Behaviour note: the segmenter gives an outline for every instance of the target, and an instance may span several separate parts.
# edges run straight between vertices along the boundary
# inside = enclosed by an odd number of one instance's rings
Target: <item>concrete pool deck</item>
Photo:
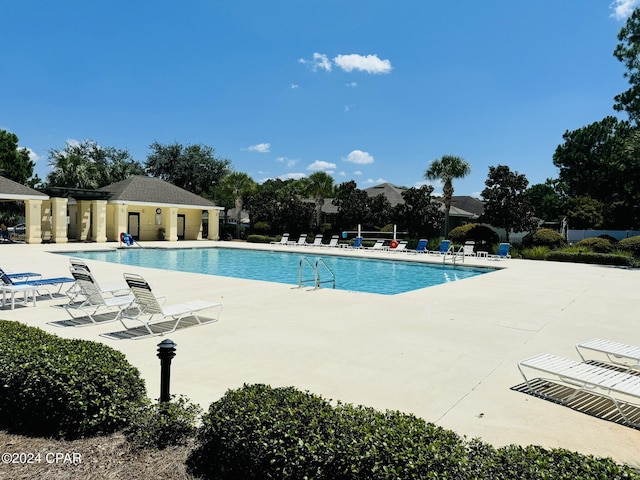
[[[177,354],[172,363],[171,393],[185,395],[205,408],[228,390],[251,382],[294,387],[343,402],[411,413],[470,438],[479,437],[497,447],[508,444],[537,445],[614,458],[618,461],[640,468],[640,431],[581,413],[510,389],[523,381],[517,367],[518,360],[544,352],[579,360],[574,345],[593,336],[640,346],[636,315],[640,308],[640,271],[623,268],[514,259],[503,261],[467,258],[465,264],[505,268],[489,274],[393,296],[357,293],[328,289],[298,289],[289,285],[87,261],[100,285],[122,283],[123,272],[140,273],[169,304],[195,299],[223,301],[224,309],[219,322],[177,331],[168,335],[134,340],[109,340],[98,335],[123,329],[119,322],[78,328],[53,326],[46,323],[70,318],[59,306],[65,299],[39,297],[37,305],[2,309],[0,318],[18,321],[64,337],[99,341],[123,352],[142,373],[150,398],[158,398],[160,369],[156,345],[166,337],[177,343]],[[0,246],[0,266],[7,271],[36,271],[50,277],[68,275],[69,257],[49,252],[113,249],[117,244],[78,243],[33,245],[15,244]],[[171,247],[226,247],[300,251],[302,247],[202,241],[173,243],[148,241],[144,246]],[[311,255],[342,254],[439,262],[434,256],[382,252],[304,247]]]

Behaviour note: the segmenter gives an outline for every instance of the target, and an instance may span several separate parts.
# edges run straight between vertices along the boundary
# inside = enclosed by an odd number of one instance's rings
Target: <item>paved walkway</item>
[[[102,285],[122,282],[123,271],[140,273],[171,303],[201,298],[225,302],[220,322],[174,332],[167,336],[177,343],[177,354],[172,365],[172,393],[185,395],[206,407],[229,389],[256,382],[279,386],[292,385],[334,400],[411,413],[470,438],[478,437],[497,446],[514,443],[558,447],[611,458],[640,468],[640,432],[511,390],[522,381],[516,361],[544,351],[577,360],[574,344],[595,336],[640,346],[636,315],[640,308],[640,271],[611,267],[511,259],[507,261],[470,260],[466,262],[505,268],[490,274],[394,296],[373,295],[326,289],[315,291],[295,289],[288,285],[134,267],[87,261]],[[98,334],[122,329],[119,322],[80,328],[52,326],[46,323],[69,318],[64,310],[52,306],[63,301],[39,298],[38,305],[0,311],[0,318],[20,321],[66,337],[101,341],[125,353],[131,363],[140,369],[152,398],[159,397],[159,362],[155,351],[162,337],[133,340],[108,340]],[[69,258],[50,251],[115,248],[115,244],[0,245],[0,266],[6,270],[36,270],[47,276],[67,275]],[[300,249],[295,247],[245,245],[241,242],[206,242],[148,243],[153,246]],[[391,254],[384,252],[340,251],[347,254],[427,260],[427,256]]]

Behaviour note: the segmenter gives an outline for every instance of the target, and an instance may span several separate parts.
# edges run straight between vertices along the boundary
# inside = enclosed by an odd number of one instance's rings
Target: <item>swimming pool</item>
[[[398,260],[380,260],[328,255],[320,257],[312,254],[226,248],[216,248],[172,249],[123,249],[104,251],[64,253],[65,255],[114,263],[186,272],[197,273],[298,285],[301,258],[303,262],[303,280],[314,279],[314,268],[318,257],[322,259],[335,276],[337,289],[368,293],[392,295],[484,274],[494,270],[485,268],[434,265]],[[332,276],[320,265],[320,276],[322,281],[329,280]],[[323,283],[323,288],[332,288],[332,283]],[[313,281],[303,285],[313,287]]]

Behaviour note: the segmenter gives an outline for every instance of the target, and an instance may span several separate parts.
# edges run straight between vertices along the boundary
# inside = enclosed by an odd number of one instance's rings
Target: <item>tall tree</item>
[[[196,194],[211,198],[213,194],[212,190],[224,176],[231,172],[231,164],[229,160],[214,157],[214,148],[203,145],[190,145],[184,146],[179,143],[164,145],[154,141],[149,147],[151,151],[145,164],[145,169],[147,173]]]
[[[424,185],[419,188],[413,187],[401,193],[405,202],[395,206],[394,213],[401,227],[406,229],[409,233],[409,236],[415,238],[427,238],[439,232],[444,219],[444,215],[441,209],[441,205],[438,201],[434,201],[432,195],[434,188],[429,185]]]
[[[302,196],[297,193],[298,188],[296,180],[289,180],[271,179],[258,186],[247,198],[246,205],[250,213],[252,224],[259,222],[265,222],[271,227],[270,232],[276,234],[287,232],[294,236],[307,232],[314,218],[314,205],[304,201]]]
[[[349,230],[353,230],[368,217],[368,196],[366,192],[357,188],[355,181],[342,182],[336,189],[336,195],[332,201],[332,204],[338,207],[338,211],[337,218],[340,229]]]
[[[51,149],[49,153],[49,164],[53,169],[47,176],[47,185],[58,187],[96,189],[127,178],[134,175],[143,174],[143,168],[139,163],[132,159],[128,151],[109,147],[104,147],[91,140],[86,140],[78,144],[67,142],[65,148],[61,150]]]
[[[563,214],[563,197],[558,191],[558,180],[547,179],[544,184],[537,184],[533,185],[527,189],[527,196],[532,207],[535,216],[540,219],[547,221],[560,221]]]
[[[496,167],[489,167],[489,174],[485,183],[486,187],[481,194],[485,202],[485,208],[480,220],[505,230],[507,243],[511,232],[531,231],[537,226],[533,216],[533,211],[527,196],[528,181],[524,175],[511,171],[508,166],[500,165]]]
[[[449,231],[449,214],[451,206],[451,201],[454,191],[453,184],[453,180],[465,177],[470,173],[470,165],[462,157],[450,155],[445,155],[438,159],[434,160],[424,174],[425,179],[430,180],[441,180],[443,183],[443,200],[445,207],[445,221],[444,232],[446,237]]]
[[[30,182],[35,165],[33,161],[31,160],[27,149],[18,147],[19,138],[13,133],[0,129],[0,175],[10,179],[20,184],[32,186],[33,182]]]
[[[332,176],[327,173],[322,171],[311,173],[307,178],[307,193],[315,200],[315,210],[316,214],[315,219],[316,228],[318,228],[322,221],[322,209],[326,197],[332,196],[334,192],[334,181]]]
[[[241,230],[242,211],[244,207],[244,199],[255,189],[256,184],[248,174],[234,171],[223,177],[219,185],[222,192],[233,198],[236,217],[236,238],[240,238]]]
[[[623,184],[629,180],[628,174],[637,168],[633,166],[627,141],[633,130],[629,123],[609,115],[602,120],[576,130],[565,132],[563,136],[564,144],[558,146],[553,156],[553,164],[559,168],[559,179],[565,186],[567,195],[571,197],[586,196],[602,200],[609,199],[611,195],[623,194],[626,190]]]
[[[629,89],[615,97],[614,109],[617,111],[623,111],[627,113],[631,121],[637,124],[640,117],[640,15],[640,9],[635,9],[627,20],[625,25],[618,34],[618,43],[614,51],[614,55],[618,60],[624,64],[627,70],[623,75],[628,81],[630,85]]]
[[[372,227],[378,229],[383,227],[392,222],[393,214],[393,209],[390,202],[385,195],[380,194],[369,198],[369,206],[368,210],[369,216],[364,222]]]

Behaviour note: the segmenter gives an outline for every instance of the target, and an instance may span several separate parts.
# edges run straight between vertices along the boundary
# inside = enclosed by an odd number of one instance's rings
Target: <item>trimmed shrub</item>
[[[256,222],[253,226],[254,231],[258,232],[261,234],[266,234],[271,231],[271,226],[268,222],[260,221]]]
[[[595,237],[591,238],[586,238],[579,241],[575,244],[576,247],[581,248],[586,248],[594,252],[601,253],[611,253],[614,248],[613,244],[607,239],[599,237]]]
[[[316,478],[324,465],[329,464],[334,453],[327,443],[332,424],[331,419],[333,410],[329,402],[317,396],[301,392],[293,388],[272,388],[262,385],[246,385],[241,389],[228,391],[224,397],[211,405],[196,439],[196,446],[186,462],[195,475],[210,478],[246,480],[268,478],[290,479]]]
[[[276,238],[263,235],[251,234],[253,235],[248,235],[246,241],[250,243],[268,243],[272,241],[275,241],[275,239]]]
[[[52,436],[69,439],[114,432],[128,424],[135,410],[146,401],[145,385],[137,369],[130,365],[123,354],[105,345],[92,341],[63,339],[38,329],[15,322],[0,320],[0,413],[0,427],[17,433],[42,436]]]
[[[526,235],[523,239],[522,243],[524,247],[546,246],[551,249],[561,248],[567,245],[566,239],[558,232],[552,229],[546,228],[542,228],[531,234]]]
[[[610,480],[640,479],[640,475],[628,466],[621,466],[609,459],[601,459],[559,449],[548,450],[535,446],[528,447],[510,446],[497,449],[477,439],[468,441],[455,433],[413,416],[394,411],[380,412],[371,408],[338,403],[334,406],[323,398],[291,387],[273,388],[263,385],[245,385],[241,389],[228,391],[223,398],[211,404],[197,435],[196,445],[186,462],[189,472],[201,478],[224,480],[282,479],[347,480],[407,480],[432,478],[479,479],[572,479],[593,480],[606,478]]]
[[[640,236],[634,236],[636,237],[631,237],[620,240],[617,245],[617,248],[624,251],[630,252],[636,257],[640,257]]]
[[[623,266],[632,266],[632,258],[628,256],[617,254],[609,254],[590,252],[577,252],[553,251],[548,254],[547,260],[569,262],[594,264]]]
[[[138,410],[131,423],[125,430],[125,436],[134,449],[163,449],[170,446],[185,446],[195,437],[197,430],[197,424],[203,412],[199,405],[193,404],[185,397],[181,396],[176,399],[174,395],[173,401],[151,404],[145,404]]]
[[[618,239],[610,235],[606,234],[601,234],[603,235],[599,235],[598,238],[605,239],[609,240],[612,244],[617,244],[618,240]]]
[[[456,227],[450,231],[448,237],[454,244],[461,245],[468,241],[473,241],[481,245],[491,245],[499,242],[499,236],[495,231],[485,225],[474,223]]]

